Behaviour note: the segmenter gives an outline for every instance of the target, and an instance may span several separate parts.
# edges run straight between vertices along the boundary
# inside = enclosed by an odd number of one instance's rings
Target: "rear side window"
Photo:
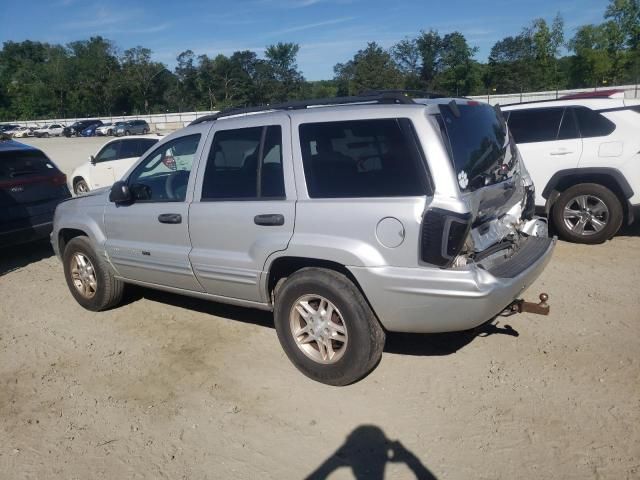
[[[31,150],[27,151],[10,151],[0,152],[0,182],[9,181],[23,177],[37,176],[58,173],[57,169],[51,161],[41,152],[37,150]]]
[[[152,146],[157,142],[157,140],[151,139],[138,139],[136,140],[131,140],[123,141],[120,150],[118,157],[122,159],[127,158],[135,158],[139,157]]]
[[[612,133],[615,129],[615,124],[606,118],[601,114],[585,107],[575,107],[574,110],[582,138],[606,136]]]
[[[580,138],[580,134],[572,109],[567,108],[564,112],[559,130],[557,140],[564,140],[575,139]]]
[[[216,132],[209,155],[203,181],[202,200],[231,200],[235,199],[250,200],[270,198],[285,198],[285,193],[282,160],[282,132],[280,126],[264,126],[220,131]]]
[[[308,191],[310,198],[383,197],[414,196],[426,195],[428,191],[425,163],[411,123],[408,119],[390,119],[360,120],[353,121],[302,124],[299,128],[303,162]]]
[[[514,110],[510,112],[508,123],[509,128],[517,144],[518,143],[528,143],[548,141],[555,141],[557,138],[561,121],[563,117],[564,108],[542,108],[538,109]]]

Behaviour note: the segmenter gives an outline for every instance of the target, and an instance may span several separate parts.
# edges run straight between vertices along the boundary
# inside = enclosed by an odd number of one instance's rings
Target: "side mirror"
[[[94,165],[96,164],[96,160],[94,156],[92,155],[90,155],[89,158],[91,164]]]
[[[132,196],[130,190],[128,186],[125,182],[121,181],[116,181],[112,186],[109,197],[109,200],[117,204],[120,203],[127,203],[132,201]]]

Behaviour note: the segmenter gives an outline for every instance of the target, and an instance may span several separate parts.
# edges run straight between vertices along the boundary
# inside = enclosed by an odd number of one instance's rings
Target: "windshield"
[[[486,104],[456,104],[459,115],[448,105],[441,105],[438,120],[448,151],[457,174],[459,186],[462,191],[471,191],[500,182],[513,176],[517,158],[517,152],[515,144],[508,133],[505,121],[500,111]]]

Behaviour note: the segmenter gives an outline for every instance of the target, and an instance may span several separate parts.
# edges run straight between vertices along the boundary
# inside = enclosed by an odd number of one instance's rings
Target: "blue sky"
[[[601,22],[608,0],[447,0],[443,1],[407,0],[251,0],[221,1],[187,0],[117,0],[0,0],[0,41],[21,41],[27,39],[59,43],[88,38],[93,35],[101,35],[114,41],[120,49],[143,45],[153,50],[155,59],[173,66],[178,53],[189,48],[197,54],[229,54],[236,50],[251,49],[261,55],[265,46],[280,41],[294,41],[301,45],[298,63],[306,78],[312,80],[332,78],[334,63],[347,61],[369,41],[376,41],[386,48],[408,36],[414,36],[421,30],[436,29],[442,34],[457,30],[461,31],[471,44],[479,47],[478,60],[485,60],[495,41],[518,32],[536,16],[551,20],[558,11],[564,16],[567,36],[571,36],[579,24]]]

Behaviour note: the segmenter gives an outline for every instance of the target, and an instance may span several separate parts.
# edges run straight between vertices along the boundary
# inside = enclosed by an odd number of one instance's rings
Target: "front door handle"
[[[169,224],[178,224],[182,223],[182,218],[181,214],[169,213],[165,213],[167,214],[161,214],[158,216],[158,220],[160,223]]]
[[[550,155],[556,156],[561,155],[565,155],[573,153],[573,152],[565,150],[557,150],[559,151],[554,151],[550,152]]]
[[[279,214],[261,214],[263,215],[258,215],[254,217],[254,224],[262,226],[279,226],[284,225],[285,219],[283,215]]]

